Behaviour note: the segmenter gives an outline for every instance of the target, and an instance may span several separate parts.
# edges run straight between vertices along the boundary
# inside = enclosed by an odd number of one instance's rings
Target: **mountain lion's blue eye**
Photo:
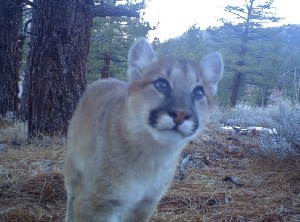
[[[196,86],[193,91],[192,93],[192,97],[195,99],[199,99],[198,100],[202,99],[205,95],[205,94],[204,90],[202,86]]]
[[[171,88],[167,80],[162,78],[161,78],[157,79],[157,80],[153,82],[153,84],[156,89],[157,90],[166,96],[169,96],[171,92]]]

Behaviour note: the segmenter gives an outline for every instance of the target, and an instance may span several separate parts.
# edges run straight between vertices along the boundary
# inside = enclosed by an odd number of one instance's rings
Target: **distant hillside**
[[[300,25],[288,25],[280,27],[277,29],[281,29],[281,32],[280,32],[283,38],[287,48],[298,51],[299,53],[300,49]]]

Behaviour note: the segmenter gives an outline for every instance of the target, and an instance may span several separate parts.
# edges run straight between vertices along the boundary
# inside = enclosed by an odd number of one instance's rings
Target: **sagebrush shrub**
[[[244,127],[257,126],[269,128],[273,125],[273,121],[270,115],[270,109],[268,106],[267,108],[253,107],[250,106],[245,104],[240,104],[233,108],[223,108],[219,109],[218,114],[218,118],[220,122],[226,125],[235,126],[240,126]]]
[[[287,142],[291,144],[291,145],[294,150],[295,151],[300,154],[300,108],[299,104],[292,104],[291,102],[284,100],[286,101],[280,101],[277,105],[277,112],[272,113],[272,118],[274,123],[274,127],[277,129],[278,133],[286,138]]]
[[[215,123],[218,121],[225,125],[243,127],[263,127],[271,129],[275,129],[278,134],[276,135],[271,135],[261,134],[260,136],[261,152],[266,153],[273,153],[281,156],[289,154],[300,154],[300,106],[292,103],[286,100],[282,100],[267,107],[254,107],[244,104],[240,104],[233,108],[216,108],[214,116],[211,121]]]

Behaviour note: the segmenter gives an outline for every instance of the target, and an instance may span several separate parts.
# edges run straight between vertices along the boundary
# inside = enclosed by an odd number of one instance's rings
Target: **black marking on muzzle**
[[[152,127],[156,127],[157,122],[158,118],[158,114],[160,110],[156,110],[158,109],[154,110],[151,111],[148,120],[149,118],[149,123]]]
[[[199,122],[197,117],[195,118],[194,119],[194,125],[192,131],[195,132],[197,131],[195,130],[197,130],[199,126]]]

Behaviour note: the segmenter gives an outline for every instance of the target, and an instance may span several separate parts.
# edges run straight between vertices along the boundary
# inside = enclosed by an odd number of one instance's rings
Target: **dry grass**
[[[152,218],[152,222],[173,221],[264,221],[300,221],[300,157],[292,157],[281,159],[271,156],[263,156],[255,153],[259,148],[256,135],[241,136],[227,132],[216,127],[210,127],[202,137],[188,146],[183,155],[188,154],[201,157],[198,161],[203,161],[202,167],[188,167],[185,180],[179,180],[178,173],[170,190],[161,201],[156,213]],[[28,144],[25,137],[25,128],[22,124],[0,130],[0,142],[9,145],[0,151],[0,221],[63,221],[65,211],[66,195],[63,187],[62,162],[65,149],[64,141],[60,139],[53,140],[46,138],[41,141],[34,141]],[[237,178],[243,186],[236,185],[230,181],[223,181],[226,176]],[[205,161],[208,156],[215,158]]]

